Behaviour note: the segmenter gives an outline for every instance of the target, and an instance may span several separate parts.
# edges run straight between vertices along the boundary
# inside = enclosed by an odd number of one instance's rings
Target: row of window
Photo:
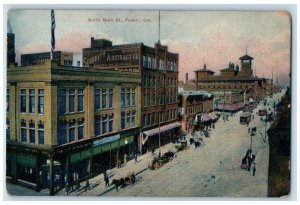
[[[157,67],[156,62],[156,58],[148,56],[143,56],[143,67],[145,68],[149,68],[156,69]],[[177,70],[177,66],[176,62],[172,61],[167,61],[167,70],[171,71],[175,71]],[[164,70],[165,68],[165,62],[161,59],[159,59],[159,70]]]
[[[37,112],[39,114],[44,114],[44,89],[20,89],[20,111],[21,113],[25,113],[30,112],[28,113],[33,114]],[[26,104],[27,95],[29,98],[29,101],[28,108]],[[7,109],[9,112],[9,98],[8,101]],[[37,111],[36,108],[36,102],[37,104]],[[27,94],[27,90],[29,95],[29,97]],[[37,99],[36,97],[37,95]],[[9,91],[8,92],[9,94]]]
[[[187,115],[194,114],[201,112],[202,112],[203,108],[203,105],[202,104],[198,104],[196,105],[188,106],[187,109],[187,114],[186,112]]]
[[[158,104],[161,105],[173,103],[177,103],[177,93],[171,93],[173,92],[169,93],[168,97],[166,97],[165,93],[159,93],[161,94],[153,93],[152,92],[152,97],[150,93],[144,93],[143,96],[142,101],[143,107],[151,106],[155,106],[156,104],[156,100],[158,96]]]
[[[142,122],[142,127],[145,127],[153,125],[158,124],[158,118],[160,123],[165,122],[167,121],[176,119],[176,117],[177,109],[172,109],[170,110],[158,112],[156,112],[145,114],[143,115]]]
[[[131,106],[135,106],[136,100],[135,101],[136,92],[135,94],[135,89],[126,88],[128,89],[122,88],[121,91],[121,107]]]
[[[256,86],[254,85],[250,85],[234,84],[227,84],[224,86],[224,84],[207,84],[201,83],[199,86],[199,88],[213,88],[224,89],[224,87],[226,88],[232,89],[230,88],[242,89],[246,88],[247,89],[252,87],[253,88]]]
[[[71,88],[73,89],[59,89],[59,113],[62,114],[79,112],[83,112],[84,110],[84,90],[82,89],[75,89]],[[75,106],[75,102],[77,102],[76,105],[78,106]]]
[[[95,109],[98,110],[102,109],[111,108],[113,107],[113,89],[98,89],[98,88],[94,90],[94,99]],[[107,104],[107,94],[108,96],[108,107]]]
[[[63,144],[71,142],[76,141],[82,140],[84,137],[84,121],[80,121],[78,122],[60,123],[59,126],[59,138],[58,140],[60,145]]]
[[[176,87],[177,85],[177,79],[175,78],[168,78],[160,76],[161,77],[149,76],[143,76],[142,82],[142,86],[145,87],[165,87],[165,84],[168,87]]]
[[[101,117],[102,116],[97,116],[95,117],[94,126],[94,132],[95,136],[99,136],[104,134],[113,132],[113,115],[112,115],[108,117],[107,116]],[[108,130],[107,128],[108,125]]]
[[[39,146],[44,144],[44,124],[39,123],[38,125],[36,122],[31,121],[30,123],[29,121],[28,127],[26,122],[21,122],[20,131],[21,141],[22,143],[26,143],[35,144],[36,142],[36,138],[37,136]]]
[[[126,112],[128,113],[122,112],[121,113],[121,127],[122,131],[123,129],[127,129],[131,127],[133,127],[131,128],[135,127],[135,121],[136,111],[131,111],[133,112]]]

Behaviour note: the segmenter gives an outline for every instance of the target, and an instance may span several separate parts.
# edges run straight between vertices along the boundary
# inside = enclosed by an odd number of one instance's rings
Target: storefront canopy
[[[168,124],[160,127],[160,128],[158,127],[154,129],[143,132],[147,137],[148,137],[159,134],[160,131],[161,133],[164,132],[171,130],[175,128],[181,127],[181,123],[177,122],[174,123]]]
[[[229,104],[225,104],[225,106],[221,103],[219,103],[218,108],[220,110],[232,111],[236,111],[244,107],[246,105],[242,102],[237,102],[239,103]]]

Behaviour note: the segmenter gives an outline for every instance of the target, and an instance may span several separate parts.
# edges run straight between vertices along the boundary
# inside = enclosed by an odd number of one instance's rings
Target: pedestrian
[[[109,178],[107,174],[105,174],[104,177],[105,183],[105,187],[110,186],[109,183]]]
[[[68,196],[70,189],[70,187],[68,182],[66,182],[65,189],[65,190]]]
[[[255,175],[256,169],[255,164],[254,162],[253,165],[253,169],[252,167],[253,175],[254,177]]]
[[[90,190],[90,186],[89,179],[87,179],[86,181],[85,190],[86,193],[87,189]]]
[[[119,169],[121,166],[121,161],[118,157],[117,162],[117,168]]]
[[[155,149],[153,145],[151,152],[152,156],[156,155],[155,154]]]
[[[127,161],[127,154],[125,152],[124,157],[124,165],[126,165]]]
[[[77,192],[80,188],[80,185],[79,176],[77,172],[76,175],[76,186]]]
[[[137,157],[138,157],[136,152],[134,156],[135,162],[136,164],[138,162]]]

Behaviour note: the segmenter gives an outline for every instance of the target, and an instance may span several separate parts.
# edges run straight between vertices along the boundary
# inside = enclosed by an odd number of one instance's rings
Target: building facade
[[[96,174],[121,162],[125,153],[129,156],[134,149],[134,140],[139,135],[141,110],[141,80],[139,74],[117,70],[99,70],[92,68],[61,66],[48,60],[41,64],[22,67],[9,67],[7,78],[7,115],[6,119],[7,157],[7,179],[15,183],[28,186],[37,190],[49,188],[51,196],[57,190],[64,187],[65,181],[72,185],[75,174],[80,181]],[[126,97],[122,94],[126,91]]]
[[[220,75],[214,75],[214,72],[206,68],[204,64],[204,68],[199,70],[194,71],[196,76],[196,90],[204,90],[213,93],[215,97],[215,109],[218,109],[226,111],[235,111],[241,109],[246,102],[251,98],[256,101],[258,101],[270,93],[268,88],[267,79],[263,78],[258,78],[253,76],[252,63],[253,58],[247,55],[240,57],[241,63],[241,71],[238,65],[235,67],[233,63],[229,63],[228,68],[220,70]]]
[[[196,91],[189,91],[187,92],[180,92],[178,96],[178,98],[179,118],[181,119],[181,125],[182,130],[189,133],[193,130],[193,124],[197,115],[202,114],[207,114],[212,113],[214,109],[213,105],[213,101],[214,97],[212,94],[206,92]]]
[[[160,130],[165,130],[163,131],[160,144],[169,143],[170,135],[175,134],[178,130],[180,126],[178,122],[177,94],[178,90],[178,54],[172,53],[168,51],[168,47],[164,46],[157,42],[154,47],[150,47],[146,46],[142,43],[119,45],[113,45],[111,41],[91,38],[91,47],[83,49],[83,65],[86,67],[92,67],[96,69],[107,69],[107,68],[138,73],[142,81],[141,88],[141,125],[140,136],[137,140],[138,150],[143,153],[150,149],[159,145],[158,138]],[[123,95],[128,96],[127,91],[124,91]]]
[[[41,53],[23,54],[21,56],[21,66],[38,65],[36,64],[44,63],[44,62],[49,60],[51,56],[50,57],[51,53],[49,52],[43,52]],[[73,65],[73,53],[69,52],[61,51],[54,51],[53,54],[52,58],[54,62],[56,62],[58,65],[71,66]],[[81,66],[76,66],[79,67]]]

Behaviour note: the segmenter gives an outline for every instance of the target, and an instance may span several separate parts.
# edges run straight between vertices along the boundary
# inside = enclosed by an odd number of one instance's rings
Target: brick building
[[[247,55],[243,55],[245,56],[240,57],[241,63],[241,71],[238,65],[235,67],[233,63],[229,63],[228,68],[220,70],[220,75],[214,75],[214,72],[206,68],[206,64],[204,67],[205,68],[194,71],[196,76],[196,90],[204,90],[213,93],[215,97],[214,105],[215,109],[227,111],[236,111],[242,108],[247,101],[251,99],[258,101],[265,96],[269,94],[269,87],[267,83],[267,79],[263,78],[258,78],[253,76],[252,63],[253,58]]]
[[[6,124],[7,152],[6,156],[7,168],[6,173],[7,179],[15,183],[28,186],[37,190],[49,188],[51,194],[63,187],[66,181],[72,183],[74,173],[78,174],[79,181],[103,171],[103,167],[114,167],[119,159],[123,159],[125,153],[130,154],[134,147],[134,139],[139,135],[141,110],[141,79],[139,73],[129,72],[118,70],[99,70],[92,68],[86,68],[66,66],[61,66],[49,60],[43,63],[22,67],[9,67],[7,75],[7,97]],[[126,91],[126,98],[123,92]]]
[[[180,92],[178,96],[178,100],[179,116],[181,120],[182,126],[182,130],[186,132],[191,132],[193,128],[193,125],[196,115],[203,114],[201,115],[212,116],[209,120],[214,120],[215,115],[211,113],[213,112],[213,102],[214,96],[211,94],[206,92],[198,91],[189,91],[187,92]]]
[[[169,137],[177,132],[180,126],[178,122],[178,106],[177,102],[178,82],[178,54],[172,53],[168,51],[168,47],[157,43],[152,47],[147,46],[142,43],[119,45],[113,45],[111,41],[91,38],[91,47],[83,49],[83,65],[86,67],[92,67],[95,69],[108,69],[106,68],[134,72],[138,73],[141,79],[141,134],[137,141],[139,150],[145,152],[153,147],[157,147],[159,144],[158,140],[159,130],[164,130],[161,136],[161,144],[169,143]],[[123,95],[127,96],[127,92],[125,89]]]

